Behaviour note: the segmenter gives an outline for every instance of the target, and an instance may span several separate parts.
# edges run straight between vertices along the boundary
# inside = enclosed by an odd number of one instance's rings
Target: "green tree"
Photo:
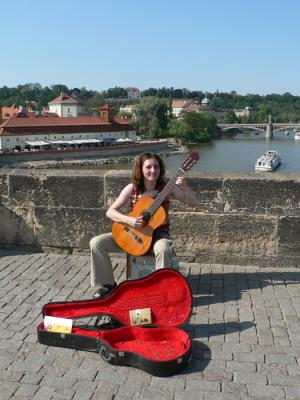
[[[171,120],[169,126],[170,133],[184,144],[193,143],[209,142],[212,138],[218,131],[215,117],[208,113],[200,113],[192,111],[184,111],[180,119],[176,120]]]
[[[157,96],[157,94],[158,90],[154,88],[150,88],[148,89],[147,89],[141,92],[141,95],[142,97]]]
[[[172,119],[169,123],[169,130],[170,134],[183,144],[185,144],[189,143],[189,141],[192,135],[192,130],[189,124],[182,119],[176,120],[178,119]]]
[[[169,119],[169,105],[167,99],[162,99],[155,97],[149,96],[141,99],[140,102],[136,104],[133,111],[136,117],[135,126],[139,135],[146,137],[154,138],[165,137],[167,134],[167,130]]]
[[[89,115],[99,115],[99,108],[105,104],[105,101],[103,97],[98,93],[95,94],[95,95],[89,98],[82,102],[83,106],[83,113]]]
[[[55,84],[50,86],[52,92],[53,98],[57,97],[58,96],[63,92],[64,93],[69,93],[69,90],[67,86],[62,84]]]
[[[224,119],[224,123],[232,124],[233,123],[237,123],[238,121],[238,119],[236,115],[233,111],[229,111],[225,116]]]
[[[149,136],[152,138],[156,138],[156,139],[161,137],[164,136],[163,132],[160,125],[159,120],[157,116],[153,116],[150,121],[149,128]]]
[[[105,98],[127,98],[127,93],[125,89],[120,87],[113,87],[115,88],[110,88],[105,92],[103,94]]]
[[[47,107],[48,103],[53,99],[53,94],[50,88],[48,87],[44,87],[46,88],[41,89],[37,95],[36,99],[37,103],[38,110],[41,111],[43,107]]]

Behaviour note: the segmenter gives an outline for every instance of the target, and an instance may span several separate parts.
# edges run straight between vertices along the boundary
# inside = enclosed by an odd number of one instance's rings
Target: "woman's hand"
[[[142,216],[136,217],[138,218],[127,216],[128,220],[127,219],[127,224],[134,228],[141,228],[143,227],[145,223]]]
[[[188,185],[187,185],[185,177],[178,177],[176,180],[176,185],[180,187],[182,190],[186,190],[188,187]]]
[[[199,200],[197,197],[196,193],[193,192],[186,182],[186,181],[185,177],[178,177],[176,180],[176,186],[173,193],[174,197],[178,200],[193,207],[195,207],[199,206]]]

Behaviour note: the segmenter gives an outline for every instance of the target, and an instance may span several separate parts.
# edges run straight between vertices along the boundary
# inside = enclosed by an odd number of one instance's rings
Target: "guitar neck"
[[[152,216],[160,206],[162,204],[166,197],[168,197],[172,192],[176,184],[176,182],[177,178],[182,176],[184,175],[184,171],[180,168],[177,172],[168,182],[163,189],[157,196],[147,211]]]

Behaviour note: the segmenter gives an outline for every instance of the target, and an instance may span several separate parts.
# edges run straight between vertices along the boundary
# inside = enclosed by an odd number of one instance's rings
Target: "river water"
[[[197,151],[201,158],[193,168],[194,171],[221,172],[237,172],[254,171],[254,166],[257,159],[261,154],[267,150],[277,150],[281,157],[282,163],[276,170],[276,172],[287,172],[295,173],[300,172],[300,141],[295,141],[293,131],[288,136],[283,132],[275,132],[273,139],[266,140],[264,133],[252,132],[238,134],[234,136],[225,136],[208,144],[203,144],[198,146],[190,147],[189,151]],[[167,170],[173,171],[177,171],[180,165],[187,155],[183,153],[177,153],[166,156],[164,160]],[[111,164],[100,168],[113,169],[132,169],[132,162],[113,165]]]

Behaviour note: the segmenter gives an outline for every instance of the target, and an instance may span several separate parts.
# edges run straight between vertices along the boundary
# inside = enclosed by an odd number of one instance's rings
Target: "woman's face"
[[[151,181],[155,181],[159,178],[160,172],[160,168],[159,163],[156,159],[152,158],[151,159],[147,159],[143,162],[142,169],[143,175],[146,179]]]

